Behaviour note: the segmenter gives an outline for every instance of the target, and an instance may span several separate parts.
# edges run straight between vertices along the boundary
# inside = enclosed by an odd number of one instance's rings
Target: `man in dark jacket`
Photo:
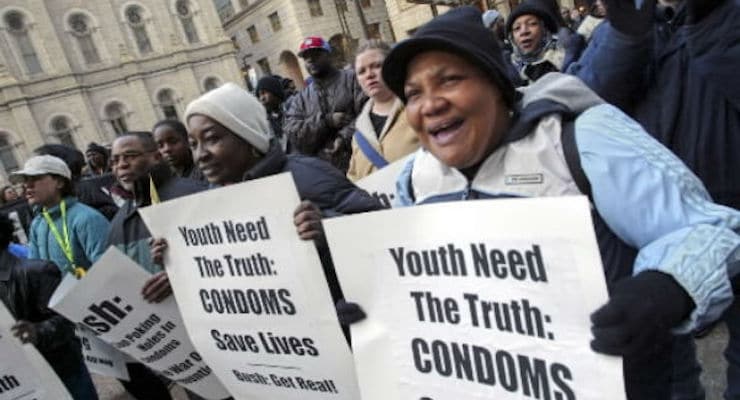
[[[604,99],[622,108],[644,126],[649,133],[671,150],[701,179],[716,202],[736,209],[740,208],[740,181],[737,176],[740,166],[740,77],[735,69],[740,63],[740,0],[687,0],[675,2],[675,7],[655,6],[655,1],[645,0],[640,9],[636,9],[631,1],[611,0],[606,2],[608,21],[599,26],[580,61],[572,66],[569,72],[576,74]],[[727,399],[740,399],[740,305],[736,302],[725,313],[731,339],[725,354],[729,362]]]
[[[343,172],[347,170],[351,153],[351,142],[354,132],[352,122],[361,110],[366,98],[359,85],[352,70],[338,70],[331,64],[329,44],[319,37],[308,37],[302,43],[298,54],[305,60],[306,68],[314,81],[292,98],[285,115],[284,129],[294,150],[307,155],[316,156],[328,161]]]
[[[0,300],[18,321],[12,329],[14,333],[22,342],[34,344],[60,378],[74,399],[94,400],[98,398],[92,380],[83,360],[80,343],[74,333],[74,325],[48,308],[48,301],[61,280],[61,271],[52,263],[40,260],[22,260],[9,253],[7,249],[14,232],[13,222],[4,215],[0,215]]]
[[[121,187],[130,193],[131,198],[125,202],[111,222],[111,228],[108,239],[110,245],[116,246],[154,276],[142,287],[142,294],[149,302],[160,302],[170,296],[172,292],[167,276],[162,267],[152,262],[149,249],[150,234],[138,212],[138,208],[207,189],[204,183],[184,178],[176,177],[167,164],[163,161],[152,136],[147,132],[130,132],[116,139],[113,144],[111,160],[113,171]],[[131,381],[121,381],[126,390],[140,400],[148,400],[171,399],[166,384],[142,364],[127,364]]]

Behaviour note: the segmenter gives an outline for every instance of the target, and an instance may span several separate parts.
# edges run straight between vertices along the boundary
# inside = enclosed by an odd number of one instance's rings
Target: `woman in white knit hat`
[[[292,172],[302,202],[296,210],[284,210],[293,214],[299,236],[306,241],[315,239],[334,301],[342,297],[324,238],[321,217],[356,213],[380,209],[381,205],[371,196],[351,183],[342,173],[327,162],[313,157],[295,154],[286,155],[279,146],[269,146],[270,128],[264,108],[256,97],[233,83],[227,83],[191,102],[185,111],[185,121],[188,127],[191,146],[195,162],[211,185],[220,186],[261,178],[285,172]],[[152,250],[155,258],[160,259],[165,247],[159,239]]]

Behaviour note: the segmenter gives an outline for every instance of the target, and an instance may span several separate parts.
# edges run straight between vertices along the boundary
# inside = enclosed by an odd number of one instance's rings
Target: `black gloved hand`
[[[636,276],[624,279],[616,284],[607,303],[591,315],[593,339],[590,347],[597,352],[612,355],[630,356],[639,354],[644,355],[658,350],[670,342],[671,336],[670,329],[677,325],[688,316],[695,306],[689,294],[669,275],[655,271],[644,271]]]
[[[343,299],[340,299],[335,305],[338,317],[340,324],[345,325],[350,325],[357,322],[364,320],[367,316],[360,306],[357,303],[347,302]]]
[[[635,8],[635,0],[605,0],[607,12],[607,18],[614,29],[626,35],[640,37],[646,34],[652,27],[654,22],[655,8],[656,0],[642,0],[642,6],[638,9]]]
[[[721,5],[725,0],[686,0],[687,19],[687,23],[692,24],[698,23],[705,17],[710,14],[713,10]]]
[[[549,61],[545,61],[536,64],[532,64],[528,65],[524,68],[524,74],[533,82],[537,80],[541,77],[548,73],[553,72],[559,72],[558,68]]]

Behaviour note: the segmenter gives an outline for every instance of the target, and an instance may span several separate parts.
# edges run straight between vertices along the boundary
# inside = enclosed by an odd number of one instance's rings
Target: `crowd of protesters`
[[[585,10],[561,8],[554,0],[524,0],[505,17],[493,9],[482,14],[472,7],[456,7],[422,26],[408,39],[392,45],[373,39],[359,46],[351,66],[333,65],[329,43],[315,35],[298,44],[311,82],[299,92],[278,75],[261,78],[253,94],[230,82],[189,103],[182,121],[163,120],[147,131],[132,131],[117,137],[110,149],[92,142],[84,153],[61,145],[43,145],[13,177],[32,211],[26,256],[10,250],[18,240],[12,220],[0,215],[0,298],[19,321],[13,331],[21,341],[35,344],[76,399],[97,399],[72,324],[45,307],[54,288],[67,273],[82,278],[108,246],[116,246],[153,275],[140,291],[147,302],[161,302],[173,293],[162,262],[168,247],[165,239],[153,238],[136,210],[170,199],[290,171],[302,201],[292,213],[298,237],[315,242],[340,321],[349,340],[348,325],[367,318],[361,304],[345,302],[322,228],[322,219],[379,210],[382,204],[354,184],[397,160],[406,160],[396,182],[398,207],[440,202],[519,197],[588,195],[610,300],[592,314],[593,351],[622,357],[628,399],[705,399],[692,335],[721,321],[729,327],[726,400],[740,399],[740,305],[734,301],[734,290],[740,283],[740,79],[733,68],[740,64],[740,0],[698,0],[654,1],[596,0]],[[140,364],[130,363],[125,389],[137,399],[170,399],[167,380]],[[544,177],[539,184],[511,186],[506,176],[535,170]],[[1,203],[16,204],[20,191],[9,185],[1,191]]]

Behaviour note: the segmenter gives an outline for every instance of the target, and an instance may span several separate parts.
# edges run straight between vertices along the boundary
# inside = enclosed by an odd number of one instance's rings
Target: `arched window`
[[[28,31],[25,16],[21,13],[17,11],[10,11],[4,15],[5,23],[11,36],[14,40],[22,62],[28,74],[33,75],[43,72],[39,59]]]
[[[143,15],[144,13],[142,8],[137,5],[132,5],[127,8],[125,13],[127,21],[133,34],[139,53],[143,55],[150,53],[153,51],[151,43],[146,28],[146,24]]]
[[[4,133],[0,133],[0,162],[2,166],[6,172],[10,172],[19,169],[19,164],[16,158],[11,144],[8,139],[8,135]]]
[[[163,89],[158,93],[157,98],[158,103],[162,110],[165,119],[179,119],[176,107],[175,98],[171,89]]]
[[[72,134],[73,131],[69,119],[63,116],[55,117],[51,122],[51,130],[52,135],[56,137],[60,144],[76,148],[76,146]]]
[[[126,114],[122,103],[114,102],[107,105],[104,110],[107,120],[110,124],[116,135],[120,135],[128,131],[126,120]]]
[[[218,78],[214,77],[209,77],[204,80],[204,88],[206,92],[210,91],[219,87],[221,84]]]
[[[88,17],[83,14],[79,13],[69,17],[69,25],[71,28],[72,34],[76,37],[80,52],[86,65],[88,65],[100,63],[101,60],[93,39]]]
[[[176,7],[177,15],[179,18],[188,43],[192,44],[197,43],[200,41],[193,19],[193,13],[188,0],[177,0]]]

